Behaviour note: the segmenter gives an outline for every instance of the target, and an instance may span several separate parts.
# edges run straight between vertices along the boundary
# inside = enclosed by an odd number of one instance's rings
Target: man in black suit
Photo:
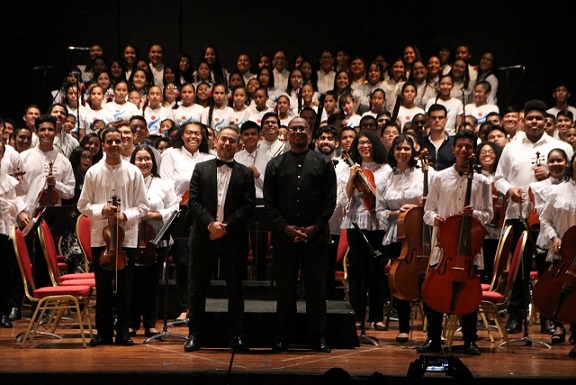
[[[255,208],[255,189],[253,171],[232,159],[238,148],[239,132],[235,127],[226,127],[220,131],[216,144],[217,158],[198,163],[195,167],[190,183],[188,207],[194,220],[189,242],[191,253],[191,280],[189,334],[183,350],[194,351],[201,349],[201,338],[199,333],[202,329],[207,295],[212,275],[219,257],[222,276],[226,282],[229,297],[228,302],[229,325],[231,334],[231,348],[236,351],[244,351],[248,349],[244,341],[242,320],[244,309],[244,302],[242,290],[242,279],[247,254],[249,250],[247,223]]]
[[[291,150],[269,161],[266,170],[264,182],[264,196],[266,207],[273,225],[273,237],[274,253],[273,258],[274,272],[277,288],[277,336],[272,350],[278,352],[287,351],[287,344],[296,324],[297,307],[296,298],[298,275],[301,267],[305,290],[308,333],[313,349],[320,352],[330,352],[330,348],[325,339],[327,318],[326,311],[326,281],[327,249],[331,240],[329,222],[336,205],[336,176],[332,161],[325,155],[308,147],[311,136],[308,122],[300,117],[295,117],[288,124],[288,138]]]

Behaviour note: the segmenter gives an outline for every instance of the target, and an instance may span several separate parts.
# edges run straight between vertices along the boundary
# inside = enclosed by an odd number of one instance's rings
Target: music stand
[[[154,335],[148,338],[144,341],[145,344],[155,340],[163,340],[163,338],[173,338],[187,340],[186,336],[168,332],[168,324],[167,320],[168,316],[168,283],[167,272],[170,252],[166,251],[164,258],[162,276],[164,287],[164,294],[163,305],[164,315],[162,332]],[[173,220],[180,215],[181,211],[179,210],[171,213],[171,214],[166,221],[155,237],[151,242],[154,246],[158,246],[163,240],[169,239],[170,230],[172,226]]]
[[[521,255],[521,268],[524,300],[523,319],[523,325],[524,333],[523,337],[509,340],[510,343],[523,342],[527,346],[532,346],[534,343],[546,348],[551,349],[550,345],[543,341],[537,340],[529,337],[528,332],[530,297],[531,297],[530,290],[530,268],[526,266],[526,259],[525,255]],[[532,252],[532,257],[533,257],[537,247],[532,236],[530,228],[525,218],[520,217],[520,220],[527,233],[528,240],[531,246]],[[498,346],[503,346],[508,342],[504,341]]]

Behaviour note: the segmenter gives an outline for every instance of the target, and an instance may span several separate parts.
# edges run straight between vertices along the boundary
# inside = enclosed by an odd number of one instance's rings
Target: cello
[[[554,320],[567,323],[576,323],[576,244],[573,239],[576,239],[576,226],[572,226],[563,235],[560,251],[561,259],[551,270],[545,272],[538,280],[533,289],[533,299],[535,307],[539,310],[541,314]]]
[[[478,309],[482,296],[480,278],[474,271],[474,258],[481,250],[486,231],[482,223],[470,215],[457,214],[447,217],[444,223],[439,224],[437,246],[443,250],[442,258],[436,267],[429,270],[422,286],[422,299],[433,309],[442,313],[461,315],[469,314]],[[473,168],[475,158],[473,154],[468,160],[468,176],[464,207],[470,205],[474,169]]]
[[[420,205],[400,214],[398,218],[398,223],[397,238],[402,241],[402,247],[399,258],[393,260],[389,273],[389,287],[394,297],[402,300],[415,302],[420,299],[422,283],[425,277],[427,270],[431,247],[431,231],[430,226],[426,225],[423,220],[424,210],[422,205]],[[424,173],[423,194],[425,198],[428,194],[428,149],[423,149],[420,156],[423,175]]]
[[[127,257],[121,246],[121,243],[124,238],[125,234],[117,219],[117,215],[120,211],[120,199],[114,195],[111,199],[110,204],[116,207],[116,219],[113,224],[109,217],[109,223],[102,231],[103,238],[106,244],[105,248],[101,253],[99,261],[103,270],[116,271],[120,270],[126,267],[127,263]]]

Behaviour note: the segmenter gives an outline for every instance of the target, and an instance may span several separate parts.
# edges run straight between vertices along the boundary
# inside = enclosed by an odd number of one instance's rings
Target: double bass
[[[533,299],[535,307],[539,310],[541,314],[554,320],[566,323],[576,323],[576,241],[576,226],[572,226],[563,235],[560,251],[561,259],[551,270],[545,272],[538,280],[533,289]]]
[[[399,257],[392,262],[390,268],[388,281],[391,292],[395,297],[402,300],[415,302],[420,299],[421,291],[421,287],[427,271],[431,247],[431,227],[427,225],[423,222],[424,207],[420,205],[402,213],[398,216],[397,236],[398,240],[402,240],[402,248]],[[428,149],[423,149],[420,156],[422,171],[424,175],[423,192],[425,198],[428,194]]]
[[[447,217],[444,223],[439,224],[437,246],[443,250],[443,254],[436,268],[430,268],[422,286],[422,299],[433,309],[442,313],[461,315],[469,314],[478,309],[482,296],[480,277],[475,273],[474,264],[474,258],[481,250],[486,231],[481,222],[469,215],[458,214]],[[468,160],[468,176],[464,207],[470,205],[474,170],[473,166],[475,158],[473,154]]]
[[[125,235],[123,228],[119,224],[117,219],[113,222],[108,218],[109,223],[102,231],[103,238],[106,244],[105,248],[101,253],[99,261],[103,270],[117,271],[126,267],[127,263],[127,257],[121,246],[123,240]],[[116,207],[116,217],[120,210],[120,199],[114,195],[109,202],[111,205]]]

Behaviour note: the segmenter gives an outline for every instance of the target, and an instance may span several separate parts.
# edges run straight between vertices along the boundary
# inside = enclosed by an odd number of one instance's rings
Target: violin
[[[113,224],[110,218],[108,220],[109,224],[104,228],[102,233],[106,246],[100,256],[100,266],[105,270],[116,271],[125,268],[127,264],[127,257],[125,253],[122,249],[121,244],[126,234],[116,218]],[[114,195],[109,202],[111,205],[116,207],[116,217],[120,210],[120,199]]]
[[[443,255],[436,268],[430,269],[422,285],[422,296],[425,302],[433,309],[439,312],[450,314],[461,315],[469,314],[478,309],[482,296],[480,280],[474,269],[474,258],[481,250],[486,233],[485,229],[481,222],[469,215],[453,215],[446,218],[445,222],[439,225],[437,244],[443,251]],[[468,178],[464,206],[470,205],[474,169],[473,165],[475,158],[473,154],[468,161]]]
[[[539,215],[536,209],[535,204],[535,198],[532,189],[529,188],[528,193],[530,202],[532,208],[528,216],[527,222],[530,230],[537,232],[540,228],[540,224]],[[541,167],[540,152],[536,152],[536,156],[535,167]]]
[[[359,191],[363,193],[363,201],[366,209],[372,212],[375,210],[376,196],[376,188],[374,175],[372,171],[368,169],[360,169],[356,175],[354,183],[354,187]],[[342,153],[342,157],[345,162],[351,167],[355,165],[355,163],[350,157],[348,153]]]
[[[493,182],[491,186],[492,190],[492,197],[494,216],[492,221],[487,225],[493,227],[502,228],[505,220],[505,216],[507,208],[508,202],[508,197],[504,194],[498,192]]]
[[[533,298],[534,304],[541,314],[554,320],[566,323],[576,323],[576,242],[573,241],[576,237],[576,226],[572,226],[567,230],[563,236],[560,250],[561,260],[550,270],[545,272],[538,280],[533,289]]]
[[[407,301],[418,301],[420,298],[422,284],[427,272],[431,246],[431,227],[427,225],[423,222],[424,207],[420,205],[402,213],[398,216],[397,234],[397,238],[402,241],[402,248],[399,257],[392,261],[388,281],[391,292],[396,298]],[[428,194],[428,169],[429,164],[428,160],[429,154],[427,149],[423,149],[420,156],[423,175],[424,173],[423,192],[425,198]]]
[[[155,246],[150,242],[154,237],[154,230],[152,226],[146,221],[142,221],[139,223],[138,234],[138,253],[135,259],[135,265],[151,266],[155,264],[157,255]]]
[[[40,193],[38,207],[51,207],[56,205],[58,201],[59,197],[58,192],[54,191],[53,187],[48,185],[46,189],[41,191]],[[53,161],[48,164],[48,176],[53,176]]]

